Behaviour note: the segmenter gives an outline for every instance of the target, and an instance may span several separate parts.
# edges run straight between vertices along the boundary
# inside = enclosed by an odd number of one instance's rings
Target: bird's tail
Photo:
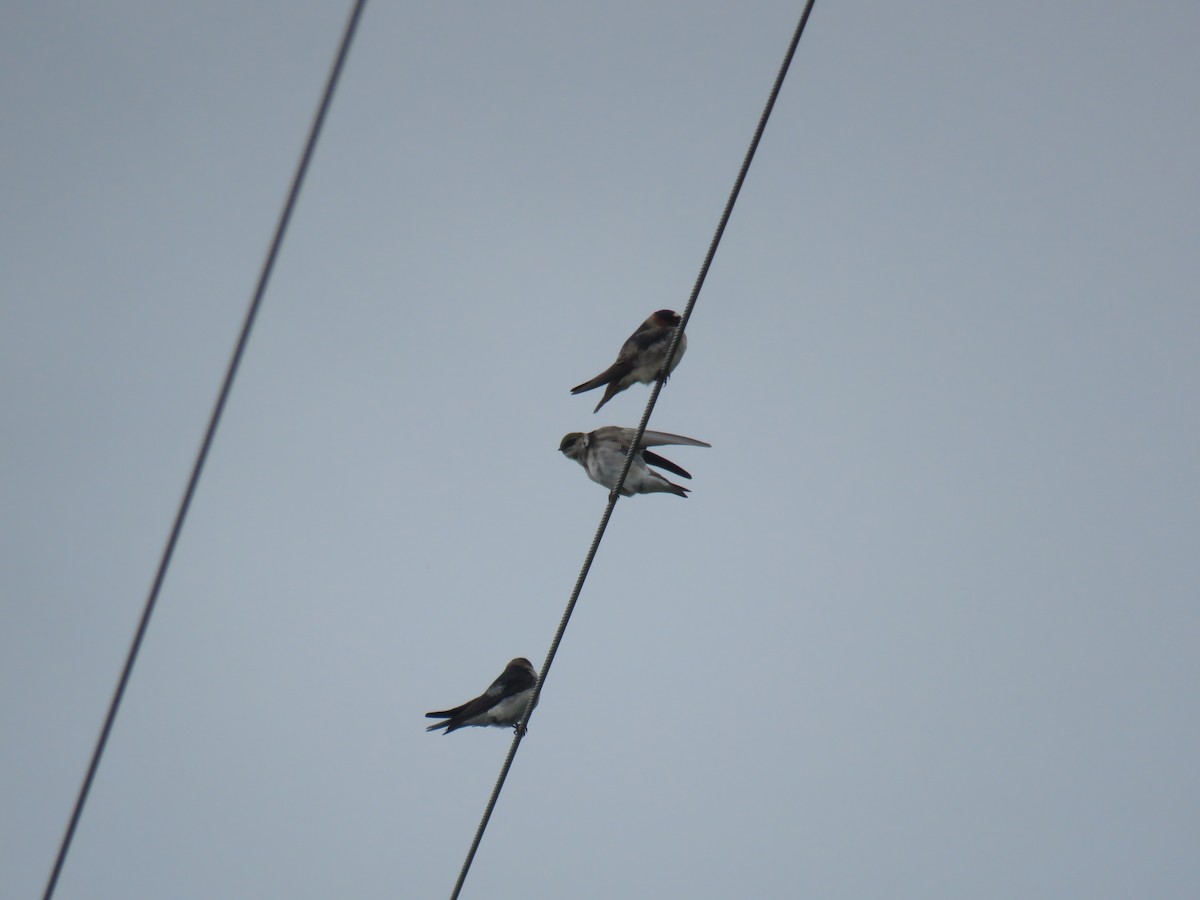
[[[593,411],[595,413],[609,401],[614,396],[621,390],[620,384],[619,380],[615,379],[608,382],[607,387],[603,396],[596,406]]]
[[[652,480],[648,479],[643,481],[641,491],[645,493],[661,492],[670,493],[686,499],[689,493],[689,489],[669,481],[661,476]]]
[[[428,732],[437,730],[443,728],[447,728],[447,733],[454,717],[456,710],[445,710],[447,711],[430,712],[425,714],[425,718],[438,718],[446,720],[427,726],[426,731]]]

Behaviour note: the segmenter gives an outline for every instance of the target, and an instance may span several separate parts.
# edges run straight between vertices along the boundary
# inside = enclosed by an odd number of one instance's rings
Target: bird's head
[[[558,448],[566,457],[573,459],[579,459],[585,448],[585,434],[578,432],[574,432],[566,434],[562,439]]]
[[[666,309],[656,311],[651,317],[655,324],[664,328],[677,326],[680,322],[681,318],[675,311]]]

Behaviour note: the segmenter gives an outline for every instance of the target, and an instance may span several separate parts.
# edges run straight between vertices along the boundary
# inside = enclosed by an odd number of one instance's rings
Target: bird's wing
[[[633,359],[654,345],[669,341],[671,336],[671,328],[663,328],[650,319],[643,323],[623,344],[617,358],[618,362]]]
[[[681,445],[705,447],[712,447],[708,443],[696,439],[669,433],[647,430],[643,435],[641,446],[646,447],[668,445]],[[632,440],[636,433],[636,429],[625,429],[627,440]]]
[[[692,479],[690,473],[671,461],[648,450],[643,450],[642,457],[647,464],[652,465],[673,473],[683,478]]]
[[[593,378],[572,388],[570,393],[577,394],[591,390],[614,381],[618,381],[631,370],[632,365],[628,359],[619,358],[611,366]]]
[[[514,662],[509,664],[501,675],[490,686],[484,696],[495,698],[511,696],[533,687],[537,676],[523,666]]]
[[[448,710],[425,713],[426,718],[445,718],[459,720],[473,716],[485,710],[491,706],[493,701],[486,694]]]

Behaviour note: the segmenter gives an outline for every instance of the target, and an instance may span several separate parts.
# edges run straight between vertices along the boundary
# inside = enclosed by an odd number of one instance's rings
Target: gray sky
[[[694,473],[693,495],[621,501],[467,885],[464,897],[1194,898],[1200,894],[1200,461],[1198,443],[1200,6],[1185,2],[1117,4],[819,2],[690,326],[689,354],[663,394],[651,425],[713,443],[667,454]],[[555,449],[563,432],[638,421],[647,389],[629,389],[598,414],[567,389],[608,365],[625,336],[654,308],[683,307],[801,4],[639,3],[371,4],[58,891],[58,898],[438,897],[448,894],[511,738],[498,728],[429,736],[422,713],[472,698],[517,654],[541,664],[606,496]],[[7,9],[0,41],[3,122],[0,377],[5,421],[0,643],[0,896],[40,893],[132,633],[346,13],[344,3],[28,4]]]

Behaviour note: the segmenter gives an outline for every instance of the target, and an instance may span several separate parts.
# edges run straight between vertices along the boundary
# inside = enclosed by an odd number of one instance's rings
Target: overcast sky
[[[688,355],[663,393],[650,426],[712,442],[665,453],[693,473],[692,496],[621,500],[463,894],[467,898],[1194,898],[1200,895],[1200,298],[1200,6],[1194,4],[819,2],[691,322]],[[379,3],[368,9],[56,896],[60,898],[380,898],[448,896],[510,741],[507,729],[425,734],[423,714],[471,699],[520,654],[541,665],[607,496],[555,448],[564,432],[637,423],[648,393],[637,385],[592,415],[596,395],[569,396],[653,309],[683,307],[801,7],[800,2]],[[347,13],[344,2],[9,4],[0,35],[3,502],[0,581],[0,897],[39,897],[98,732]]]

